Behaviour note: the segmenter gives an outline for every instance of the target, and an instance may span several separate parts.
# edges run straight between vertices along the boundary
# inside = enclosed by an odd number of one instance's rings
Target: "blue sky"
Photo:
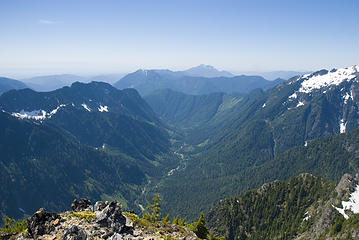
[[[340,67],[359,64],[359,30],[359,0],[353,0],[299,0],[270,0],[204,1],[200,0],[162,1],[150,0],[144,1],[96,0],[0,0],[0,75],[30,75],[56,73],[67,73],[88,74],[126,72],[133,71],[139,68],[166,68],[178,70],[201,64],[209,64],[218,68],[236,72],[286,70],[314,70],[323,68]]]

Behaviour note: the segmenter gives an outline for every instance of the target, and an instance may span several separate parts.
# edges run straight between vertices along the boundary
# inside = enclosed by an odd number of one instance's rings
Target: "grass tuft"
[[[83,211],[79,212],[73,212],[66,216],[69,217],[79,217],[77,218],[88,220],[86,221],[90,222],[94,219],[96,218],[96,214],[92,212],[88,211]]]

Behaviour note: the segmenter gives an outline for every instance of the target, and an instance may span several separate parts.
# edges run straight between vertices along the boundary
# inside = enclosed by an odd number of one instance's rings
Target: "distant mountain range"
[[[258,76],[247,76],[243,75],[237,76],[227,71],[222,71],[218,70],[212,66],[203,64],[183,71],[157,70],[139,70],[133,73],[127,74],[107,74],[92,76],[81,76],[70,74],[64,74],[37,76],[20,80],[33,90],[44,92],[52,91],[65,86],[69,86],[75,82],[85,82],[98,81],[110,83],[121,89],[133,87],[137,89],[142,95],[146,95],[155,90],[168,88],[177,91],[183,92],[189,94],[205,94],[215,92],[221,92],[232,93],[234,92],[245,93],[256,88],[267,89],[286,79],[290,76],[299,75],[299,72],[276,72],[268,73],[268,78],[276,81],[272,82],[266,81],[263,77],[259,77],[260,73],[251,73]],[[189,89],[189,83],[194,89]]]
[[[62,74],[58,75],[54,75],[38,76],[26,79],[21,80],[25,82],[26,82],[29,87],[37,91],[45,92],[48,91],[52,91],[65,86],[69,86],[74,82],[87,82],[88,80],[87,78],[75,75],[69,74]]]
[[[114,86],[120,89],[129,88],[134,88],[138,90],[142,96],[148,95],[149,94],[156,90],[165,89],[169,89],[187,94],[192,94],[197,95],[217,92],[234,93],[247,93],[255,88],[267,89],[272,87],[285,80],[279,79],[273,81],[269,81],[259,76],[247,76],[243,75],[239,76],[232,76],[231,73],[219,71],[210,66],[200,65],[200,66],[184,71],[175,72],[168,70],[139,70],[133,73],[130,73],[114,84]]]
[[[127,74],[105,74],[87,77],[70,74],[66,74],[48,75],[31,77],[21,80],[27,84],[27,86],[37,91],[41,91],[43,92],[48,91],[52,91],[65,86],[69,86],[75,82],[85,82],[97,81],[106,82],[112,84],[118,81]],[[202,77],[230,77],[234,75],[230,73],[225,71],[219,71],[213,67],[208,65],[199,65],[201,66],[194,67],[184,71],[175,72],[179,75],[193,76]]]
[[[106,74],[98,75],[90,77],[89,78],[89,82],[93,81],[104,82],[108,83],[113,84],[119,80],[127,74],[125,73],[120,73],[118,74]]]
[[[217,86],[211,86],[206,90],[200,82],[205,79],[196,79],[188,80],[189,77],[208,78],[215,78],[219,81],[225,82],[224,85],[228,84],[228,80],[225,81],[222,79],[235,77],[235,75],[227,71],[221,71],[209,65],[202,64],[182,71],[158,70],[141,70],[144,72],[153,71],[161,76],[154,79],[160,80],[160,82],[156,81],[152,83],[153,87],[147,85],[151,85],[152,77],[146,79],[147,83],[140,83],[145,79],[137,73],[137,75],[121,73],[115,74],[105,74],[93,76],[82,76],[70,74],[45,75],[41,76],[36,76],[29,78],[21,79],[27,86],[37,91],[52,91],[65,86],[69,86],[75,82],[85,82],[98,81],[110,83],[121,89],[130,87],[134,87],[140,90],[141,94],[143,95],[142,91],[144,91],[145,95],[149,93],[153,90],[167,88],[177,91],[181,91],[190,94],[205,94],[222,90]],[[290,71],[275,71],[273,72],[248,72],[248,81],[253,81],[249,76],[260,76],[265,79],[274,80],[278,83],[278,79],[288,79],[291,77],[306,74],[302,72]],[[184,91],[183,85],[187,84],[189,81],[193,81],[198,89],[191,91]],[[233,88],[234,85],[235,89],[231,92],[246,92],[247,89],[241,90],[246,86],[237,86],[230,83]],[[256,85],[256,87],[268,88],[268,84],[264,82]],[[174,79],[178,79],[181,78],[183,82],[182,86],[179,82],[173,83]],[[124,78],[124,82],[120,83],[118,81]],[[238,80],[243,82],[243,74],[241,74],[242,79]],[[208,84],[213,85],[212,81],[208,81]],[[224,86],[222,89],[227,90],[228,87]],[[166,83],[166,80],[171,81]],[[140,70],[136,72],[141,72]]]
[[[56,90],[65,86],[69,86],[75,82],[81,82],[86,83],[94,81],[105,82],[112,84],[127,74],[107,74],[92,76],[87,77],[70,74],[59,74],[57,75],[51,75],[37,76],[30,78],[23,79],[22,81],[26,82],[27,85],[34,90],[43,92]]]
[[[27,85],[20,81],[13,79],[2,77],[0,77],[0,96],[3,93],[13,89],[23,89],[28,87]]]

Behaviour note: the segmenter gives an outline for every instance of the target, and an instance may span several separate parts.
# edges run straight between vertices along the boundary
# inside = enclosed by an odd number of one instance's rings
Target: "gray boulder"
[[[49,234],[55,230],[55,225],[54,227],[53,221],[60,218],[60,216],[56,213],[47,212],[44,208],[42,208],[39,210],[27,220],[28,231],[31,236],[35,238],[36,238],[45,234]]]
[[[96,203],[95,205],[96,221],[101,227],[106,227],[111,231],[109,232],[119,233],[125,230],[127,230],[125,225],[126,223],[126,219],[122,214],[121,209],[122,211],[122,207],[120,203],[116,201],[109,202],[111,203],[106,202]]]
[[[110,237],[109,236],[108,240],[124,240],[122,235],[118,234],[120,233],[115,233]]]
[[[101,211],[110,203],[107,201],[99,201],[97,202],[96,202],[94,206],[94,210],[95,212],[97,211]]]
[[[72,226],[72,227],[65,230],[63,237],[64,240],[86,240],[87,238],[87,236],[85,232],[77,227],[78,226]]]
[[[78,200],[74,200],[71,205],[72,210],[77,212],[82,211],[93,211],[91,201],[87,199],[83,198],[82,198]]]

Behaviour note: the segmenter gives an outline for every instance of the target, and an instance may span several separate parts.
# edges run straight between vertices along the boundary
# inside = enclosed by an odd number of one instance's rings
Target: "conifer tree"
[[[168,213],[166,216],[162,221],[162,222],[167,223],[171,222],[170,221],[170,216]]]
[[[149,220],[153,222],[156,222],[161,220],[160,203],[160,199],[161,201],[159,194],[156,194],[154,198],[153,199],[154,202],[148,206],[147,207],[151,212],[149,216]]]
[[[204,217],[203,212],[201,212],[201,214],[197,222],[194,222],[191,229],[199,238],[204,239],[208,238],[209,232],[206,226],[205,218]]]
[[[179,223],[179,219],[178,214],[174,220],[173,220],[172,224],[178,225]]]

